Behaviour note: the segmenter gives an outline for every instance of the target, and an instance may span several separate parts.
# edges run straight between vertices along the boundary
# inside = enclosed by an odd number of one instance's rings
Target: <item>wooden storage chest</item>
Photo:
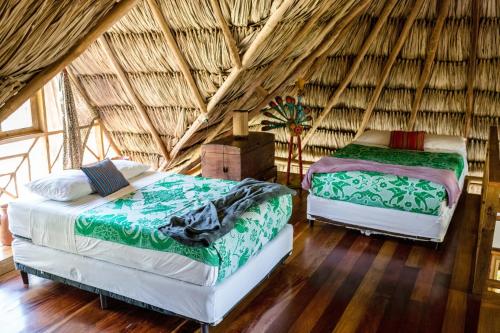
[[[250,132],[247,138],[243,139],[239,138],[237,139],[232,136],[222,138],[202,146],[201,162],[202,174],[205,177],[235,180],[238,181],[248,177],[263,180],[274,180],[276,176],[275,157],[274,134],[258,132]]]

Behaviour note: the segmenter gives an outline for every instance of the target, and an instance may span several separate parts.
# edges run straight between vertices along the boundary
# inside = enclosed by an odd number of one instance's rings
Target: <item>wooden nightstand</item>
[[[275,156],[275,150],[274,135],[270,133],[254,132],[250,132],[248,136],[243,139],[230,136],[209,143],[202,146],[202,156],[201,160],[202,174],[205,177],[234,180],[239,181],[246,178],[254,178],[260,180],[276,180],[277,170],[274,164]]]

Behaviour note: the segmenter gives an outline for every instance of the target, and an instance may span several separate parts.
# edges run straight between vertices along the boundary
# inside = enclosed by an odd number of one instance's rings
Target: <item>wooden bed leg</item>
[[[102,294],[99,294],[100,300],[100,306],[102,310],[104,310],[108,308],[108,297]]]
[[[314,220],[312,219],[308,219],[308,221],[309,227],[313,227],[314,225]]]
[[[23,283],[25,286],[29,286],[29,278],[28,273],[24,272],[25,271],[20,271],[20,273]]]
[[[207,324],[203,324],[205,323],[201,324],[201,333],[209,333],[209,325]]]

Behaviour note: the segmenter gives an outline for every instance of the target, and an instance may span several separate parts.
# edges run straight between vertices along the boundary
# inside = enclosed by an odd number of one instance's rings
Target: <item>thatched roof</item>
[[[75,1],[69,0],[55,1],[25,0],[21,1],[15,0],[2,0],[0,6],[0,106],[11,97],[16,94],[37,74],[59,60],[61,56],[77,45],[86,34],[93,29],[100,20],[108,14],[115,4],[115,0],[104,0],[100,1],[86,0]]]
[[[470,166],[474,170],[481,170],[485,155],[485,141],[489,125],[497,123],[500,115],[500,0],[441,0],[338,0],[334,1],[308,0],[142,0],[69,66],[81,86],[123,153],[139,160],[170,167],[185,163],[197,157],[199,143],[214,137],[225,129],[220,123],[234,109],[258,110],[274,95],[296,94],[294,83],[298,76],[308,79],[303,95],[318,117],[337,92],[330,111],[324,113],[313,135],[308,136],[303,158],[312,161],[351,141],[360,127],[389,130],[407,128],[413,114],[416,118],[414,127],[431,133],[463,135],[467,130]],[[286,137],[282,131],[277,136],[278,155],[284,157]],[[88,28],[90,13],[75,20]],[[350,70],[360,54],[359,68],[350,75]],[[1,68],[0,76],[11,77],[16,71],[6,72]],[[380,31],[370,40],[370,33],[379,25]],[[38,59],[26,57],[25,62],[31,60],[41,69]],[[251,121],[258,130],[258,116]],[[108,9],[101,0],[102,14]],[[466,125],[470,116],[471,126]],[[385,70],[388,78],[383,80]]]

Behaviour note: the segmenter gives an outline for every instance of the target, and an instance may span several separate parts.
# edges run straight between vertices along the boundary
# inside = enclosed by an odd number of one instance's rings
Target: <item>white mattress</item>
[[[101,198],[97,195],[90,195],[75,201],[67,202],[52,201],[38,196],[27,197],[9,204],[9,225],[11,232],[15,235],[30,239],[34,244],[53,248],[140,270],[151,272],[167,277],[199,285],[207,286],[215,284],[218,276],[218,267],[208,265],[175,253],[170,253],[138,248],[98,239],[75,235],[74,228],[75,217],[84,211],[103,204],[107,201],[113,200],[137,189],[150,184],[166,176],[168,174],[156,172],[147,172],[129,181],[131,185],[105,198]]]
[[[249,292],[262,280],[266,277],[276,264],[292,250],[293,240],[293,229],[291,225],[285,225],[278,235],[271,241],[254,257],[232,275],[220,283],[214,286],[200,286],[151,273],[49,248],[35,245],[28,241],[20,239],[14,239],[13,248],[15,261],[33,268],[94,287],[150,304],[186,317],[209,323],[217,323]]]
[[[367,234],[383,233],[398,234],[403,237],[420,239],[422,238],[437,242],[443,241],[454,212],[458,203],[449,208],[444,200],[443,202],[440,215],[436,216],[403,211],[400,210],[367,206],[346,202],[318,197],[310,193],[308,197],[307,215],[309,219],[324,218],[358,229],[364,229]],[[459,186],[462,191],[464,187],[465,178],[468,172],[467,162],[465,162],[463,171],[459,181]]]

